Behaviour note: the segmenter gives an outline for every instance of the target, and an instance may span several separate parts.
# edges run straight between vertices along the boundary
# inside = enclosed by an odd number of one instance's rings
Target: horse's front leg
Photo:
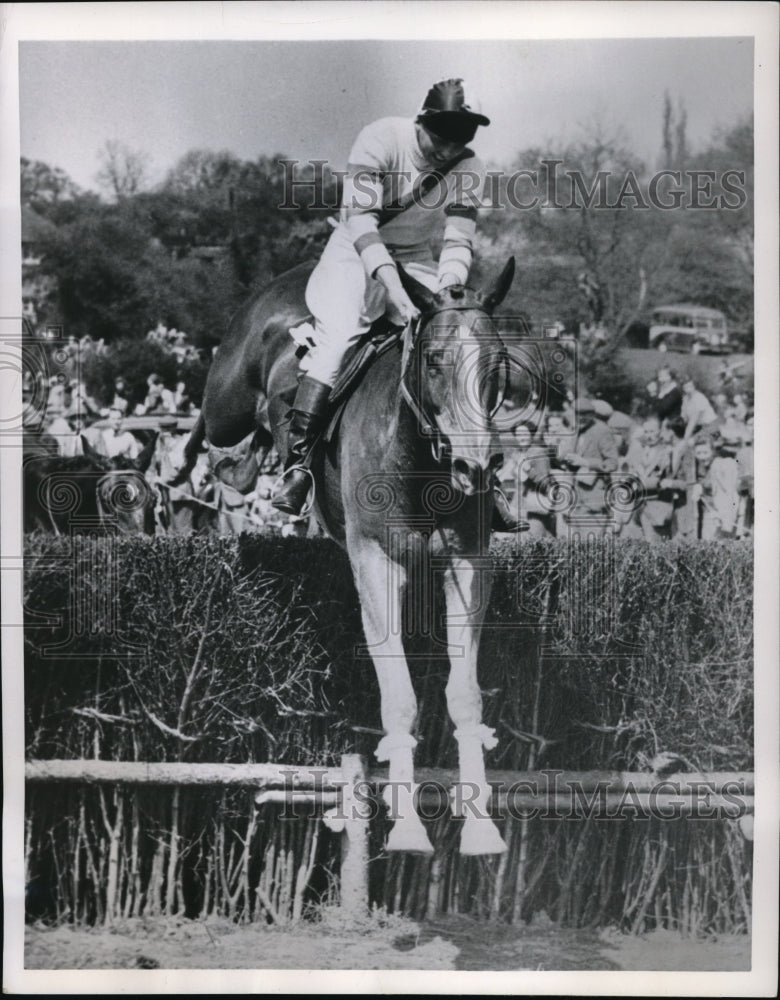
[[[460,853],[472,855],[503,853],[506,846],[489,814],[491,791],[486,779],[483,749],[492,749],[497,743],[493,730],[482,724],[482,699],[477,677],[477,660],[481,628],[491,587],[490,569],[462,556],[454,556],[444,576],[444,590],[447,614],[447,637],[451,667],[446,690],[449,714],[454,723],[459,752],[460,785],[454,789],[454,810],[465,817],[461,838]]]
[[[385,790],[385,799],[394,823],[387,842],[387,850],[431,853],[433,849],[414,805],[415,786],[414,782],[413,753],[416,741],[411,732],[416,718],[417,704],[403,648],[401,621],[407,574],[401,563],[389,558],[377,541],[362,539],[351,543],[349,548],[353,571],[360,600],[363,625],[368,651],[375,666],[380,690],[382,723],[385,733],[375,752],[378,760],[389,762],[389,783]]]

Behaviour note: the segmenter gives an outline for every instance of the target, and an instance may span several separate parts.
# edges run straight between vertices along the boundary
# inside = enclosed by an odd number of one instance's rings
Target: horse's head
[[[156,434],[144,447],[134,460],[121,455],[110,459],[99,453],[82,437],[85,454],[92,463],[96,473],[95,496],[99,516],[103,521],[113,523],[118,531],[123,534],[143,533],[151,535],[154,531],[154,511],[157,499],[156,494],[144,475],[153,457],[156,440]]]
[[[492,418],[501,401],[507,373],[507,353],[490,315],[507,294],[514,275],[514,258],[510,258],[494,285],[484,292],[475,292],[463,286],[453,286],[435,294],[399,268],[405,289],[421,312],[403,376],[402,389],[406,400],[416,414],[424,434],[431,436],[434,452],[439,460],[447,454],[451,466],[453,485],[467,495],[489,490],[492,473],[502,462],[499,439]]]

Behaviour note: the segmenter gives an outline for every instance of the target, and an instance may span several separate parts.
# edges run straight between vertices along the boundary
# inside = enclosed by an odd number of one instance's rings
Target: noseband
[[[424,405],[409,386],[409,377],[412,369],[414,352],[421,330],[439,314],[453,312],[479,311],[479,307],[471,303],[461,305],[446,305],[433,308],[419,315],[408,324],[408,348],[400,382],[400,390],[404,400],[414,416],[423,435],[431,438],[431,447],[434,460],[438,464],[442,464],[448,456],[449,444],[439,428],[435,418],[427,413]],[[495,406],[488,416],[491,421],[503,402],[509,381],[509,363],[508,352],[496,330],[496,336],[501,348],[501,361],[503,376],[503,389]]]

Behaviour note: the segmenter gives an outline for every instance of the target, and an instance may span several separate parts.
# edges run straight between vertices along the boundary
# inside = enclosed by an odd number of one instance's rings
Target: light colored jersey
[[[104,453],[110,458],[121,456],[131,459],[137,458],[140,451],[138,441],[130,431],[121,431],[117,435],[112,428],[107,428],[102,432],[101,439]]]
[[[414,120],[404,118],[383,118],[368,125],[360,132],[350,152],[342,199],[341,218],[370,278],[382,264],[411,261],[434,266],[432,241],[444,236],[437,273],[454,275],[458,282],[465,284],[471,263],[477,209],[483,196],[485,167],[474,153],[466,156],[424,194],[420,194],[420,185],[435,168],[425,160],[418,144]],[[418,197],[404,210],[393,213],[392,205],[407,203],[415,191]]]

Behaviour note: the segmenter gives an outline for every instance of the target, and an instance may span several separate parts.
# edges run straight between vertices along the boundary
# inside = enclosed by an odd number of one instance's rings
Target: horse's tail
[[[192,471],[196,463],[199,451],[206,437],[205,421],[202,411],[198,417],[183,451],[184,457],[184,464],[167,485],[176,487],[185,481]]]

